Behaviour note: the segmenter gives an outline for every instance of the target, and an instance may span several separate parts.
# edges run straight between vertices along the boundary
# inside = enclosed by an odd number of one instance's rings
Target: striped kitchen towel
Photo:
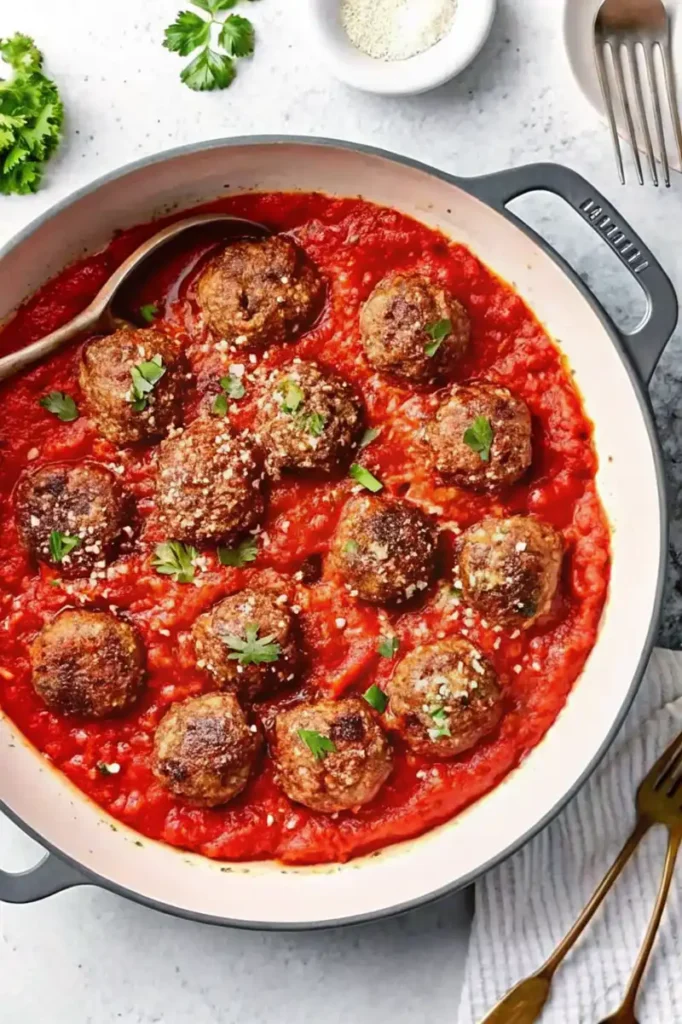
[[[651,659],[644,682],[618,739],[597,772],[555,821],[515,856],[486,875],[475,887],[476,905],[458,1024],[476,1024],[514,983],[537,970],[572,924],[618,852],[635,820],[634,797],[639,782],[668,744],[682,729],[682,654],[658,649]],[[545,1024],[596,1024],[620,1003],[652,910],[664,862],[666,833],[659,827],[650,833],[578,944],[555,976],[552,993],[541,1020]],[[638,1005],[639,1024],[682,1024],[682,855]]]

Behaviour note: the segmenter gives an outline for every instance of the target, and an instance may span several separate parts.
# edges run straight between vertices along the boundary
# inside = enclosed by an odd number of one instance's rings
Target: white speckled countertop
[[[131,160],[176,145],[225,135],[274,132],[327,135],[384,146],[467,176],[539,159],[562,161],[578,170],[613,200],[654,251],[679,288],[682,284],[682,252],[674,229],[682,214],[682,179],[676,176],[671,191],[618,186],[607,133],[572,83],[562,49],[560,4],[543,0],[502,0],[491,38],[476,63],[456,81],[434,93],[410,99],[386,99],[355,93],[328,79],[317,55],[304,44],[296,0],[266,0],[248,7],[260,33],[256,59],[242,65],[236,84],[226,93],[195,94],[178,83],[181,59],[160,48],[162,31],[181,5],[177,0],[60,0],[0,4],[0,37],[19,30],[34,36],[62,90],[69,117],[68,140],[52,163],[44,189],[34,197],[0,198],[0,245],[50,205],[97,176]],[[351,1018],[401,1024],[425,1018],[454,1021],[466,941],[469,900],[460,895],[396,921],[327,934],[277,935],[230,932],[174,920],[94,889],[79,889],[30,907],[0,907],[0,1019],[3,1024],[153,1024],[235,1024],[268,1022],[344,1024]],[[558,245],[615,317],[630,325],[638,319],[641,301],[624,271],[577,218],[558,201],[531,197],[515,205],[518,212]],[[671,584],[661,638],[668,646],[682,647],[682,509],[682,421],[676,409],[682,383],[680,336],[669,347],[653,382],[652,395],[669,463],[674,514]],[[36,860],[35,846],[0,816],[0,865],[14,871]]]

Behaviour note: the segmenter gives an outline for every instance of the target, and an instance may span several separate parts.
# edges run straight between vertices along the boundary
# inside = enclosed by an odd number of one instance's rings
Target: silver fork
[[[643,186],[644,180],[637,136],[626,79],[629,70],[637,117],[644,142],[653,184],[658,186],[659,180],[650,126],[645,105],[642,81],[637,59],[637,48],[641,45],[650,95],[658,154],[663,170],[665,185],[670,187],[670,173],[654,54],[657,47],[660,53],[666,93],[677,151],[682,165],[682,134],[676,96],[672,55],[670,19],[662,0],[604,0],[598,12],[595,24],[595,54],[597,70],[613,141],[620,182],[625,185],[624,166],[610,82],[605,59],[605,49],[611,50],[616,88],[628,131],[639,183]]]

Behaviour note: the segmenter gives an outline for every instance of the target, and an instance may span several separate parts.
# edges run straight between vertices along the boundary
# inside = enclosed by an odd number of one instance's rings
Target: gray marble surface
[[[560,0],[502,0],[490,39],[475,64],[450,85],[423,97],[388,99],[356,93],[327,78],[321,56],[305,44],[297,0],[265,0],[248,8],[259,29],[259,51],[228,93],[195,94],[178,84],[180,59],[160,48],[161,33],[181,5],[175,0],[125,0],[94,4],[89,0],[34,0],[23,4],[6,2],[0,4],[0,37],[19,29],[35,36],[65,97],[69,121],[67,141],[51,166],[45,188],[34,197],[0,198],[0,245],[50,205],[101,174],[138,157],[179,144],[226,135],[277,132],[332,136],[387,147],[466,176],[538,160],[555,160],[576,168],[608,196],[640,233],[682,290],[682,253],[676,231],[682,215],[682,178],[675,176],[672,190],[618,186],[607,130],[582,99],[571,79],[563,49]],[[454,1020],[465,951],[470,906],[459,896],[396,921],[325,935],[278,936],[227,932],[170,919],[94,889],[79,889],[31,907],[0,907],[0,1021],[4,1024],[153,1024],[234,1024],[283,1021],[292,1024],[372,1019],[373,1023]],[[555,200],[534,195],[514,205],[517,211],[558,247],[621,324],[636,324],[644,303],[625,271],[578,218]],[[682,422],[677,411],[682,388],[682,334],[676,334],[652,382],[652,398],[667,459],[673,522],[670,580],[660,642],[682,647]],[[0,865],[15,871],[30,865],[37,857],[35,846],[0,816]]]

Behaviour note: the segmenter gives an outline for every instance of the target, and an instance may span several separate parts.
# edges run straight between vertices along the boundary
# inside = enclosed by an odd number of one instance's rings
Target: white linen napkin
[[[682,729],[682,654],[658,649],[653,655],[636,701],[614,746],[592,778],[555,821],[520,852],[480,880],[475,886],[475,911],[458,1024],[477,1024],[513,984],[537,970],[572,924],[619,851],[635,820],[634,798],[638,784],[668,744]],[[649,920],[663,867],[667,833],[658,827],[648,835],[576,947],[555,975],[552,993],[541,1020],[545,1024],[595,1024],[619,1005]],[[682,854],[657,941],[642,988],[637,1013],[640,1024],[682,1024]]]

